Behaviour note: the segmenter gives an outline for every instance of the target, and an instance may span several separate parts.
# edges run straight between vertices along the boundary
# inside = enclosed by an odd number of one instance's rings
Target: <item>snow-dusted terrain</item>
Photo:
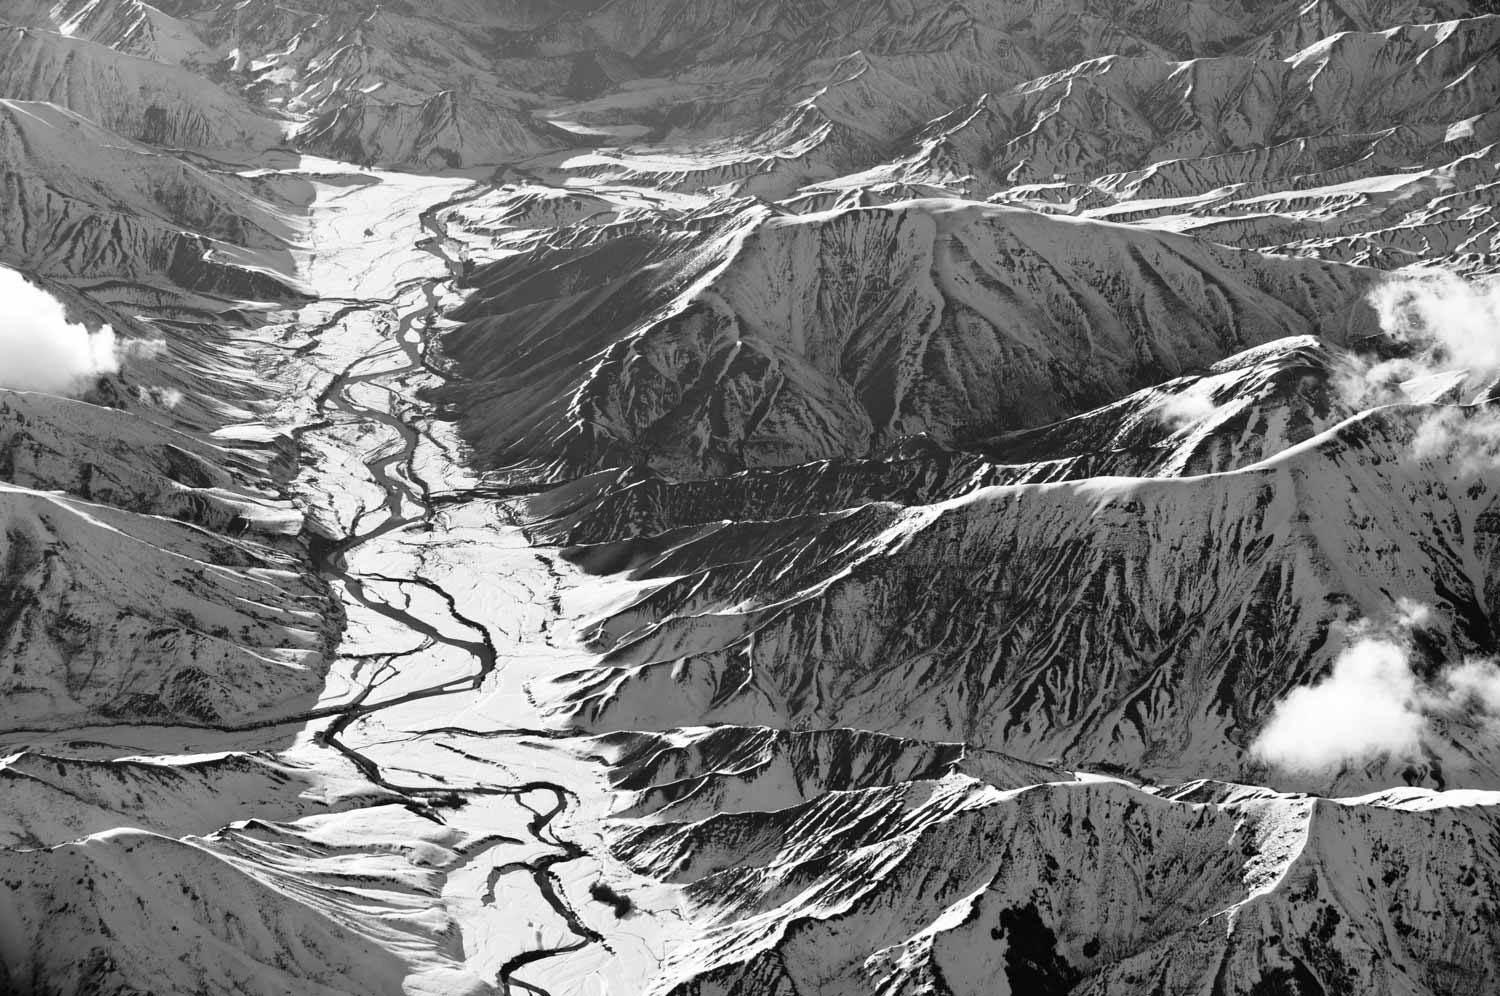
[[[1500,13],[1488,0],[970,0],[431,0],[4,0],[0,24],[0,994],[899,996],[1482,996],[1500,990]]]

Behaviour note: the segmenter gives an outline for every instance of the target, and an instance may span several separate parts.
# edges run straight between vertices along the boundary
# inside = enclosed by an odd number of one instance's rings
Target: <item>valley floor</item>
[[[687,914],[675,889],[633,885],[628,915],[592,895],[633,876],[607,855],[601,828],[611,797],[591,742],[549,728],[525,689],[532,682],[582,666],[588,657],[573,637],[574,622],[625,592],[579,572],[550,548],[529,543],[504,498],[489,497],[467,465],[453,426],[425,395],[443,379],[430,353],[457,260],[435,214],[474,187],[473,179],[370,171],[326,160],[290,156],[273,162],[282,181],[315,187],[299,246],[296,275],[313,300],[260,328],[262,374],[286,386],[282,402],[259,422],[224,428],[226,439],[283,432],[299,443],[303,468],[290,486],[315,531],[315,560],[343,603],[345,629],[322,693],[306,707],[220,728],[129,724],[0,736],[29,753],[59,752],[109,765],[131,759],[169,770],[246,754],[264,758],[323,788],[316,815],[279,824],[277,835],[313,842],[294,858],[239,866],[272,893],[268,916],[296,905],[390,945],[381,921],[414,916],[442,941],[416,943],[379,978],[378,992],[618,993],[639,991]],[[230,820],[224,833],[278,817],[230,783],[213,787]],[[228,861],[195,816],[176,825],[169,811],[152,813],[153,831]],[[176,992],[207,991],[222,981],[202,975],[189,958],[156,957]],[[313,888],[335,863],[340,877],[370,880]],[[382,789],[372,801],[348,786],[361,779]],[[413,814],[430,827],[413,836]]]
[[[312,460],[296,488],[333,537],[323,563],[343,600],[348,622],[337,664],[313,713],[337,712],[302,726],[285,756],[309,764],[327,763],[335,752],[411,802],[436,808],[449,831],[476,842],[446,874],[438,910],[452,918],[460,939],[462,972],[505,991],[590,994],[640,991],[687,911],[672,888],[629,889],[634,906],[624,920],[589,890],[630,874],[608,857],[601,827],[611,804],[605,773],[588,742],[552,730],[528,691],[532,683],[585,666],[590,656],[577,642],[573,626],[632,586],[586,577],[551,548],[530,543],[505,498],[490,497],[465,461],[462,442],[429,397],[444,376],[432,358],[440,311],[455,304],[449,285],[461,248],[445,236],[437,211],[468,196],[472,181],[367,170],[313,160],[299,168],[320,190],[310,210],[305,281],[320,299],[279,330],[278,345],[296,355],[282,373],[306,370],[296,404],[277,414],[274,428],[298,436]]]

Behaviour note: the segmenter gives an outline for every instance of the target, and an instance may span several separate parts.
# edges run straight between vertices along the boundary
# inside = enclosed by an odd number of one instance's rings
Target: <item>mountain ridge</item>
[[[1499,11],[1491,0],[975,0],[931,7],[900,0],[397,0],[14,0],[0,16],[0,273],[16,291],[0,330],[0,990],[30,996],[202,993],[897,996],[1222,994],[1226,996],[1482,996],[1500,984],[1495,717],[1500,714],[1500,532],[1495,273]]]

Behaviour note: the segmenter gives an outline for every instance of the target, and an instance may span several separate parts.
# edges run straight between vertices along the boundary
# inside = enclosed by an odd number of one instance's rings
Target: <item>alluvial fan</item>
[[[1500,13],[1491,0],[985,0],[943,5],[894,0],[328,0],[7,0],[0,12],[0,995],[515,996],[1483,996],[1500,991]]]

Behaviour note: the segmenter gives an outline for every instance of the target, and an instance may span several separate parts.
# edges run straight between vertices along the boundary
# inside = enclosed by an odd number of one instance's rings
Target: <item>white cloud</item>
[[[1155,412],[1161,420],[1176,429],[1181,429],[1212,415],[1218,409],[1213,401],[1204,395],[1185,392],[1180,394],[1165,395],[1156,406]]]
[[[161,408],[174,409],[184,400],[184,393],[180,390],[168,387],[150,387],[145,389],[145,396]]]
[[[1272,717],[1250,748],[1252,756],[1282,770],[1300,774],[1331,774],[1344,766],[1388,757],[1395,760],[1416,759],[1434,716],[1476,720],[1492,728],[1500,717],[1500,665],[1491,660],[1471,659],[1445,669],[1431,682],[1422,681],[1411,668],[1411,630],[1426,625],[1432,616],[1429,607],[1402,598],[1388,623],[1380,626],[1364,620],[1348,628],[1349,645],[1338,655],[1328,676],[1315,684],[1295,689],[1273,710]]]
[[[1482,659],[1470,659],[1444,675],[1445,693],[1447,704],[1451,709],[1462,710],[1467,706],[1489,717],[1500,717],[1500,666],[1495,661]]]
[[[1379,285],[1368,297],[1387,339],[1403,344],[1407,355],[1383,360],[1353,356],[1335,378],[1336,387],[1347,403],[1360,408],[1409,400],[1415,383],[1476,381],[1500,375],[1500,282],[1468,282],[1450,273],[1440,272],[1394,278]]]
[[[0,267],[0,387],[58,394],[75,394],[85,390],[96,376],[116,372],[119,366],[114,331],[108,326],[93,334],[83,326],[69,322],[62,303],[12,269]]]
[[[1430,607],[1413,599],[1403,597],[1397,599],[1392,624],[1400,634],[1409,635],[1412,629],[1429,625],[1434,617]],[[1358,634],[1363,632],[1371,625],[1367,622],[1358,624],[1351,629]]]
[[[1470,370],[1480,374],[1500,371],[1500,283],[1469,282],[1449,273],[1440,271],[1433,274],[1388,281],[1374,290],[1369,298],[1387,334],[1418,348],[1420,361],[1433,370]]]
[[[1412,452],[1417,458],[1445,462],[1457,468],[1461,479],[1474,478],[1500,466],[1500,412],[1490,408],[1444,408],[1423,420],[1412,443]]]
[[[1271,719],[1251,748],[1255,756],[1283,770],[1301,773],[1322,773],[1382,755],[1411,756],[1419,750],[1425,719],[1419,710],[1417,681],[1408,664],[1406,649],[1392,640],[1373,636],[1360,639],[1340,653],[1329,676],[1315,685],[1294,689],[1276,708]]]

